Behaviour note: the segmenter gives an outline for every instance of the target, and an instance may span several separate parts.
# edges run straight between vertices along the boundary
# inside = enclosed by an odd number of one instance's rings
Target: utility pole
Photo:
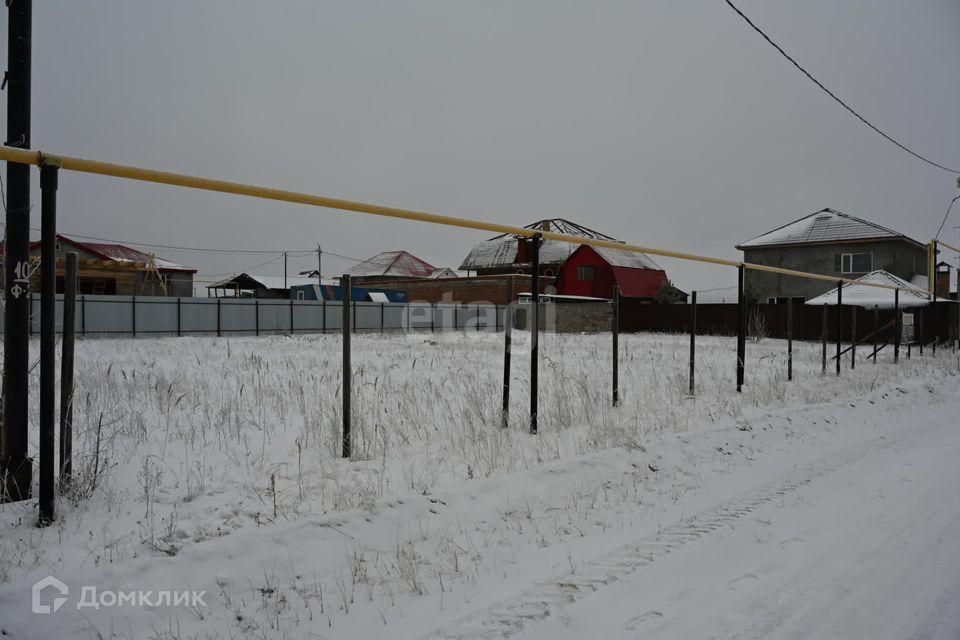
[[[30,166],[8,162],[6,186],[6,237],[4,266],[5,310],[3,399],[4,405],[2,443],[0,461],[6,492],[0,496],[0,502],[25,500],[31,498],[32,468],[28,457],[28,361],[29,355],[30,271],[29,262]],[[7,139],[4,146],[30,148],[32,0],[7,0],[8,14],[8,68],[2,84],[7,92]]]

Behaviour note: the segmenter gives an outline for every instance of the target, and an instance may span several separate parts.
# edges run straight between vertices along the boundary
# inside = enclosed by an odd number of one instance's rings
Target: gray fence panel
[[[315,333],[322,330],[323,315],[323,307],[322,303],[311,301],[294,301],[294,327],[296,331]]]
[[[406,312],[407,318],[407,325],[410,330],[424,330],[429,331],[431,328],[432,305],[428,303],[411,303],[408,307]]]
[[[354,318],[354,328],[358,331],[362,331],[379,330],[381,322],[381,307],[380,303],[363,302],[354,302],[355,313]]]
[[[259,301],[260,323],[260,332],[290,332],[290,320],[289,301],[285,300],[263,299]]]
[[[180,331],[185,334],[216,334],[219,326],[221,334],[253,334],[258,328],[261,333],[290,333],[291,310],[295,332],[312,333],[341,331],[341,302],[293,301],[281,299],[180,298],[179,319]],[[454,304],[356,302],[354,327],[359,331],[381,331],[381,325],[384,331],[409,330],[431,331],[470,330],[482,330],[497,331],[504,326],[504,308],[493,305],[472,305]],[[76,329],[89,335],[104,334],[131,334],[134,327],[133,296],[79,295],[77,304]],[[136,296],[136,334],[175,334],[178,329],[177,298]],[[40,303],[38,294],[32,294],[30,325],[35,335],[40,332]],[[56,304],[57,330],[62,330],[62,295],[58,295]]]
[[[220,320],[220,332],[256,332],[257,301],[250,299],[241,299],[237,300],[221,299]]]
[[[406,304],[389,303],[384,305],[384,319],[385,325],[383,329],[393,331],[406,329]]]
[[[177,332],[177,304],[175,298],[138,298],[136,300],[136,324],[137,333],[150,333]],[[88,320],[88,332],[89,330],[89,318]]]
[[[213,299],[191,298],[181,300],[181,329],[183,333],[199,333],[216,332],[217,314],[216,301]]]
[[[326,323],[327,332],[338,331],[342,330],[342,306],[340,302],[329,302],[325,305]]]

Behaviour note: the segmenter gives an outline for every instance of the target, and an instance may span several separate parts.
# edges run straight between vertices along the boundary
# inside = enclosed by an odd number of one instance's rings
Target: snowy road
[[[960,428],[955,421],[942,417],[913,427],[910,436],[888,445],[873,441],[848,453],[854,460],[836,466],[827,459],[825,472],[725,525],[680,545],[675,549],[525,629],[517,638],[891,638],[960,638],[960,505],[957,460],[960,455]]]
[[[101,536],[115,549],[109,530],[80,529],[90,541],[88,559],[63,572],[61,556],[78,552],[68,535],[81,521],[64,518],[57,529],[16,528],[24,544],[43,552],[42,560],[23,577],[0,585],[0,636],[26,639],[118,637],[172,639],[311,638],[472,639],[525,638],[747,638],[960,639],[960,482],[957,377],[920,369],[906,379],[887,385],[873,384],[847,398],[817,404],[798,398],[781,407],[748,407],[736,416],[707,420],[691,429],[651,435],[635,446],[605,448],[487,477],[441,481],[429,491],[398,489],[367,501],[362,508],[262,522],[185,545],[174,554],[146,553],[114,558],[99,553]],[[204,607],[114,605],[89,594],[180,592],[185,589],[205,593]],[[32,612],[31,586],[49,572],[70,588],[65,606],[49,614]],[[191,508],[237,517],[214,492],[191,502]],[[504,444],[547,447],[556,436],[548,431],[537,435],[517,434]],[[0,553],[0,571],[12,562]],[[700,411],[716,400],[702,398]]]

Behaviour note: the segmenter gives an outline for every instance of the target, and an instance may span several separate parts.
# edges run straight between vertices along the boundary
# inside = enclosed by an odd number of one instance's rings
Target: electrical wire
[[[927,158],[896,140],[861,115],[818,80],[802,66],[779,45],[774,41],[730,0],[725,0],[726,4],[784,57],[809,79],[834,100],[864,124],[888,141],[909,154],[927,164],[952,174],[960,174],[960,170],[950,168]]]
[[[960,199],[960,195],[953,197],[948,207],[944,217],[936,234],[934,240],[937,240],[947,220],[951,210],[955,202]]]

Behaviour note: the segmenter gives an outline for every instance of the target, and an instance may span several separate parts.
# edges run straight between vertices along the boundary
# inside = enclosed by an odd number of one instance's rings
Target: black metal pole
[[[919,320],[919,325],[916,321],[914,325],[915,329],[919,326],[919,353],[921,357],[923,355],[924,343],[925,336],[924,325],[924,309],[922,308],[918,310]]]
[[[936,355],[936,345],[938,337],[937,328],[938,330],[937,315],[937,267],[938,241],[934,240],[932,244],[933,257],[932,261],[933,265],[933,273],[928,277],[932,278],[932,299],[931,303],[932,313],[932,336],[931,351],[932,355]],[[949,292],[949,284],[948,286],[948,294]]]
[[[689,393],[692,397],[695,393],[695,359],[696,347],[695,343],[696,339],[697,309],[697,292],[692,290],[691,297],[690,328],[689,332],[690,344],[689,367]]]
[[[792,298],[788,298],[787,301],[787,356],[787,377],[788,381],[792,381],[793,377],[793,307]]]
[[[293,300],[292,297],[289,301],[289,327],[290,335],[294,335],[294,317]]]
[[[879,316],[879,307],[875,305],[873,319],[873,361],[875,365],[877,363],[878,351]]]
[[[217,335],[219,338],[222,334],[221,325],[221,299],[217,298],[216,304],[217,314]]]
[[[342,302],[342,439],[342,458],[351,458],[351,382],[352,378],[351,357],[351,316],[352,296],[351,277],[348,273],[341,276]]]
[[[259,299],[255,299],[255,336],[259,336],[260,332],[259,325]]]
[[[86,335],[86,312],[85,314],[86,306],[86,296],[82,294],[81,299],[81,334],[84,338]]]
[[[899,301],[899,289],[895,289],[894,311],[895,311],[894,359],[894,363],[899,363],[899,357],[901,338],[901,317]]]
[[[61,370],[60,415],[60,486],[62,491],[69,488],[72,476],[72,442],[74,354],[76,315],[77,252],[68,252],[65,257]]]
[[[612,405],[616,407],[619,403],[619,314],[620,290],[618,285],[614,285],[613,290],[611,327],[612,337]]]
[[[841,366],[842,332],[842,296],[843,282],[839,280],[837,291],[838,298],[837,307],[837,322],[836,326],[837,330],[836,342],[836,361],[835,365],[836,375],[840,376]]]
[[[828,327],[829,323],[828,319],[829,307],[826,303],[823,305],[822,322],[822,333],[821,337],[822,347],[822,375],[826,375],[827,365],[828,332]]]
[[[284,262],[284,289],[287,290],[287,294],[289,295],[288,279],[287,275],[288,269],[288,256],[287,252],[283,252]]]
[[[509,425],[509,412],[510,390],[512,334],[512,319],[514,288],[514,280],[513,276],[508,276],[507,281],[507,302],[504,315],[504,357],[503,380],[502,403],[502,427],[506,429]]]
[[[746,312],[746,302],[744,298],[744,278],[745,272],[742,264],[738,266],[738,294],[737,353],[736,385],[738,393],[742,391],[742,387],[744,383],[745,338],[746,324],[745,316]]]
[[[45,165],[40,167],[41,207],[41,328],[40,351],[40,423],[39,456],[40,477],[39,488],[39,526],[46,526],[55,520],[55,480],[56,458],[55,449],[56,427],[56,316],[56,214],[58,178],[58,167]]]
[[[132,327],[131,334],[132,332],[132,337],[136,338],[136,296],[135,294],[131,296],[131,313]]]
[[[180,297],[177,297],[177,308],[176,306],[177,314],[177,335],[178,337],[182,336],[182,301]]]
[[[4,345],[4,412],[1,455],[6,494],[0,496],[0,501],[19,501],[31,498],[32,464],[28,457],[28,382],[30,315],[29,247],[30,207],[30,167],[7,161],[6,206]],[[30,148],[32,15],[32,0],[8,0],[8,68],[5,76],[7,96],[7,139],[4,146]]]
[[[858,306],[851,306],[851,345],[850,349],[851,355],[851,370],[855,369],[856,364],[857,328],[857,324]]]
[[[532,261],[531,304],[531,347],[530,354],[531,358],[530,375],[530,434],[536,434],[538,430],[538,385],[539,361],[538,357],[539,327],[539,250],[542,237],[538,232],[532,239]]]

